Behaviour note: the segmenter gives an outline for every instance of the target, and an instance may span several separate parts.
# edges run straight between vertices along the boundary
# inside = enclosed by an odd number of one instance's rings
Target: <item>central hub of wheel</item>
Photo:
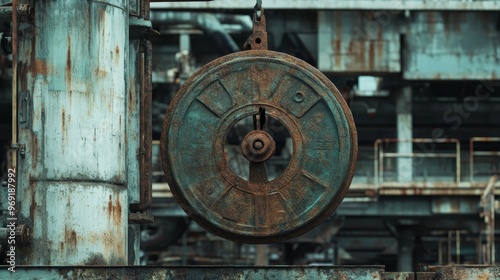
[[[266,132],[262,130],[255,130],[248,133],[244,138],[241,144],[242,152],[245,158],[251,162],[262,162],[266,161],[274,154],[276,149],[276,145],[274,140],[271,135]]]

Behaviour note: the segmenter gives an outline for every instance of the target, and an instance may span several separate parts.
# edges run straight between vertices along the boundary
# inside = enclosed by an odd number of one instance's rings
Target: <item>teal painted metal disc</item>
[[[335,86],[318,70],[301,60],[285,54],[269,51],[245,51],[220,58],[203,67],[185,83],[176,95],[169,108],[163,127],[161,145],[163,167],[173,195],[190,217],[211,232],[234,241],[248,243],[268,243],[282,241],[302,234],[319,224],[335,210],[345,195],[351,182],[357,156],[357,138],[355,126],[349,108]],[[288,166],[280,176],[268,182],[260,183],[250,182],[235,174],[229,166],[224,149],[228,133],[237,122],[245,118],[259,113],[263,109],[271,117],[281,122],[291,135],[293,152]]]

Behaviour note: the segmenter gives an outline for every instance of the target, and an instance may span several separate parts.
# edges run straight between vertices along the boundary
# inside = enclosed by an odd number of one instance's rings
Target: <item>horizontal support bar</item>
[[[380,153],[385,157],[391,158],[410,157],[418,157],[423,158],[427,157],[432,158],[456,158],[458,154],[448,154],[428,153]]]
[[[500,142],[500,137],[474,137],[469,140],[472,142]]]
[[[377,139],[374,144],[383,143],[410,143],[408,142],[415,143],[443,143],[443,144],[447,143],[454,144],[452,143],[457,144],[460,142],[458,139],[451,138],[442,139],[444,138],[435,138],[437,139],[431,138],[420,138],[406,139],[390,138],[387,138],[383,139]]]
[[[2,266],[0,272],[0,279],[69,279],[85,277],[91,279],[222,279],[229,274],[231,279],[339,279],[364,279],[368,280],[375,279],[386,279],[385,275],[384,266],[319,266],[315,267],[307,266],[275,266],[261,267],[249,266],[245,267],[229,266],[191,266],[165,267],[157,266],[153,267],[139,266],[133,266],[125,267],[117,266],[107,267],[85,266],[50,267],[46,266],[38,266],[34,267],[20,266],[15,266],[15,274],[8,271],[6,266]]]
[[[473,156],[500,156],[500,151],[475,151],[471,154],[473,154]]]
[[[446,10],[469,11],[487,11],[500,9],[500,2],[484,0],[485,1],[437,1],[415,0],[341,0],[325,0],[321,1],[315,0],[276,0],[274,1],[265,1],[263,4],[264,9],[268,10],[272,9],[293,10],[388,10],[392,11],[396,10],[400,11],[407,10]],[[194,2],[162,3],[151,3],[151,9],[213,9],[234,10],[239,9],[252,10],[255,2],[250,2],[247,0],[234,0],[230,1],[218,1],[198,3]]]

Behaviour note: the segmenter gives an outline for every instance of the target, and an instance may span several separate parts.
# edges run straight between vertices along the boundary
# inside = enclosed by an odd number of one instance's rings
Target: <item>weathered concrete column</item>
[[[398,153],[405,154],[410,154],[413,152],[412,143],[408,141],[413,138],[412,105],[412,87],[404,87],[398,95],[396,104],[397,106],[397,133],[398,139],[403,141],[398,143]],[[399,182],[411,182],[412,180],[413,162],[411,157],[399,157],[397,163],[397,173]]]
[[[126,120],[127,116],[126,65],[128,58],[128,1],[124,0],[37,0],[32,2],[35,16],[33,23],[21,23],[19,33],[19,68],[18,83],[20,95],[19,120],[19,144],[26,144],[26,156],[18,158],[18,200],[20,208],[19,219],[31,227],[32,239],[30,245],[19,254],[22,264],[41,265],[127,265],[127,233],[128,217],[127,172],[139,172],[127,169],[127,147]]]

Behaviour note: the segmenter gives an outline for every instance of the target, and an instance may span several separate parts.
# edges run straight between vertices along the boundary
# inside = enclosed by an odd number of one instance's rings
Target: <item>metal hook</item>
[[[254,16],[257,21],[259,21],[261,20],[263,11],[262,10],[262,0],[257,0],[256,4],[254,8]]]
[[[258,10],[261,10],[262,8],[262,0],[257,0],[256,2],[256,6],[254,7]]]

